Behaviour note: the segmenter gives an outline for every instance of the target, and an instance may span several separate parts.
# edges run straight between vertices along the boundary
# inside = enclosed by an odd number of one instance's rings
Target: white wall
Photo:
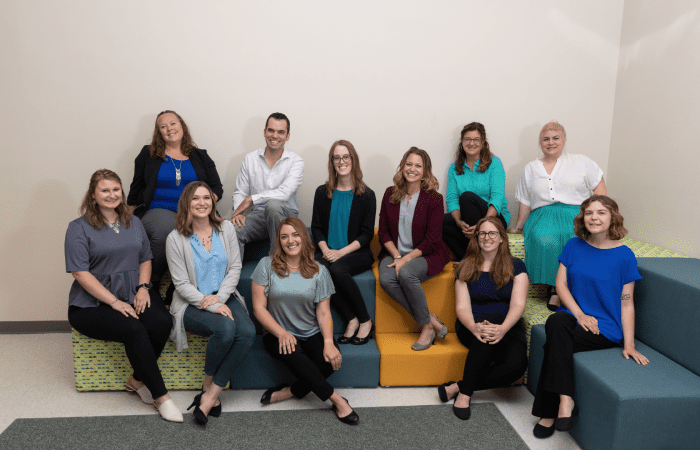
[[[299,193],[302,220],[309,224],[314,188],[325,181],[326,154],[333,141],[343,138],[356,144],[367,182],[380,196],[389,183],[402,154],[413,144],[429,151],[444,194],[447,172],[463,125],[476,119],[486,126],[493,151],[503,159],[507,174],[507,191],[513,212],[513,190],[523,166],[538,155],[537,137],[542,124],[556,118],[568,128],[568,152],[589,154],[607,172],[623,1],[423,1],[285,2],[176,1],[6,0],[0,3],[0,142],[5,170],[0,180],[0,255],[0,320],[65,320],[70,276],[64,271],[63,242],[67,223],[74,218],[92,172],[102,166],[118,171],[127,187],[133,174],[133,161],[141,146],[149,142],[156,114],[163,109],[176,109],[186,120],[198,145],[209,150],[223,178],[225,193],[219,209],[230,210],[232,187],[244,154],[264,145],[262,131],[267,114],[280,110],[291,118],[290,148],[306,159],[305,181]]]
[[[700,5],[696,0],[680,0],[669,2],[645,1],[625,1],[609,167],[609,194],[618,200],[631,236],[637,239],[667,248],[689,256],[700,257],[700,242],[697,237],[700,220],[700,204],[698,200],[700,164]]]

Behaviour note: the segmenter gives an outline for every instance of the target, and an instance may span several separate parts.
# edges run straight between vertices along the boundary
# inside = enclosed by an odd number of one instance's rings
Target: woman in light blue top
[[[176,229],[171,232],[166,241],[166,254],[175,290],[170,311],[174,319],[174,325],[171,337],[179,352],[188,348],[186,331],[209,338],[206,353],[202,393],[198,394],[190,408],[196,406],[194,416],[199,423],[207,423],[209,415],[217,417],[221,414],[221,405],[218,396],[231,379],[234,371],[247,354],[255,338],[255,328],[249,316],[242,297],[236,290],[242,265],[235,228],[230,221],[225,221],[216,215],[215,195],[205,182],[195,181],[186,186],[180,198],[176,218]]]
[[[446,200],[447,212],[444,217],[442,238],[452,252],[456,260],[460,260],[464,257],[469,241],[473,237],[476,223],[484,217],[497,217],[506,229],[511,216],[507,208],[508,201],[505,196],[505,171],[499,158],[491,154],[484,126],[476,121],[464,126],[461,132],[461,141],[457,149],[456,160],[449,168]]]

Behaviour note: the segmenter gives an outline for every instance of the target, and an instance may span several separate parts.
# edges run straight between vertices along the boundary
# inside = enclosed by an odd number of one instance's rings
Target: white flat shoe
[[[134,388],[127,383],[126,386],[126,391],[130,392],[134,392],[138,394],[143,402],[143,403],[148,404],[155,404],[150,391],[145,385],[138,389]]]
[[[154,403],[154,407],[160,414],[163,419],[167,421],[183,423],[183,417],[181,413],[176,405],[172,399],[168,399],[159,406]]]

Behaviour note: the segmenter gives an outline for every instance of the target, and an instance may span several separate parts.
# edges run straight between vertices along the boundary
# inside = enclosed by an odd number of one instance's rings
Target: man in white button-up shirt
[[[267,147],[248,153],[245,157],[236,181],[236,188],[233,194],[233,203],[234,211],[231,219],[236,227],[242,258],[245,243],[262,240],[269,238],[271,246],[270,255],[274,250],[276,233],[280,222],[286,217],[298,215],[298,207],[296,199],[296,193],[303,180],[304,162],[300,156],[284,148],[285,144],[289,139],[290,121],[283,113],[273,113],[268,117],[264,132]]]

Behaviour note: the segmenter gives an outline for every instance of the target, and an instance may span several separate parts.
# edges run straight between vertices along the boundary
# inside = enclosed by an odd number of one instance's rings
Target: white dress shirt
[[[595,162],[583,155],[563,153],[559,158],[551,174],[547,174],[544,165],[540,159],[530,162],[524,169],[516,188],[515,196],[517,201],[527,206],[532,210],[555,203],[561,203],[571,205],[579,205],[592,195],[592,191],[596,188],[602,179],[604,173]]]
[[[265,147],[248,153],[245,157],[236,181],[236,188],[233,194],[233,210],[237,208],[247,196],[252,196],[253,207],[263,205],[269,200],[275,199],[287,203],[288,207],[298,213],[299,209],[296,199],[296,193],[302,182],[304,169],[304,161],[299,155],[285,148],[280,159],[270,168],[264,156]]]

